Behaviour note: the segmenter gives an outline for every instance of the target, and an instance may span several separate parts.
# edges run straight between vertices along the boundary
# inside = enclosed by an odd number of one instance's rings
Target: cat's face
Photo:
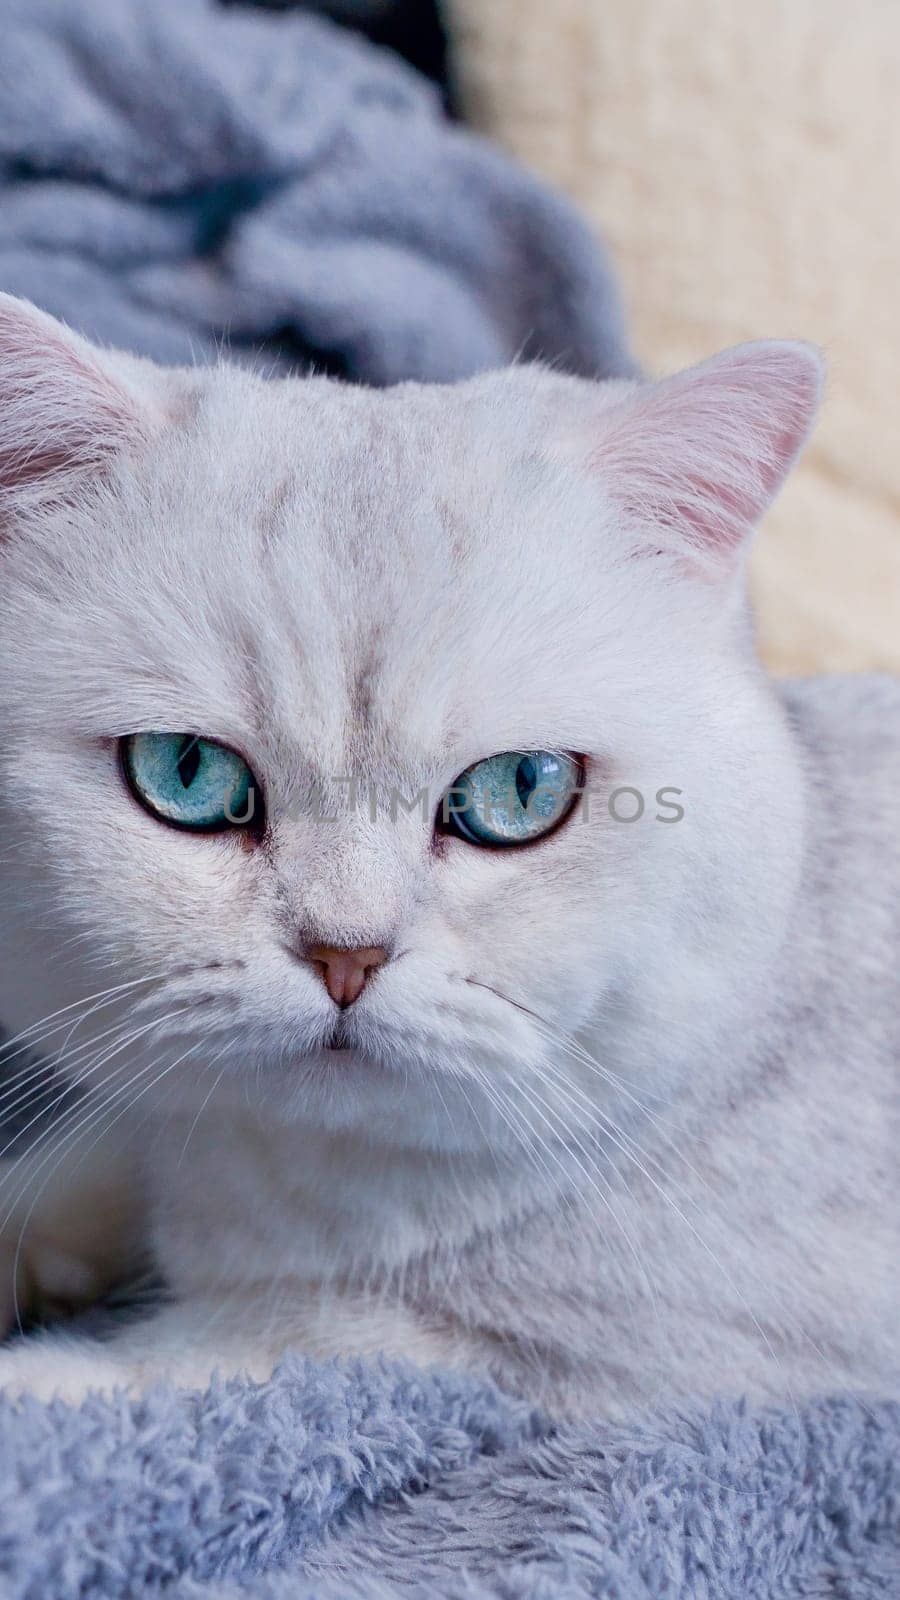
[[[522,369],[451,388],[363,392],[320,381],[265,383],[244,373],[172,374],[95,354],[13,300],[0,304],[0,698],[5,890],[0,1018],[19,1029],[71,1004],[80,1065],[106,1088],[137,1062],[148,1096],[170,1092],[199,1107],[214,1083],[289,1116],[438,1144],[472,1141],[517,1121],[574,1115],[574,1092],[602,1103],[610,1082],[565,1044],[578,1034],[604,1068],[655,1090],[742,1015],[776,950],[797,868],[799,801],[784,731],[751,655],[739,584],[740,542],[781,479],[807,427],[819,383],[815,359],[801,346],[753,346],[669,385],[599,387]],[[518,794],[444,827],[442,795],[482,761],[520,751],[530,759],[491,768]],[[311,952],[321,947],[382,952],[354,1003],[338,1007]],[[220,759],[229,782],[252,784],[252,825],[196,828]],[[539,768],[551,798],[529,815],[522,783]],[[134,985],[85,1016],[73,1003],[118,984]],[[188,741],[121,741],[148,732],[202,739],[179,769]]]

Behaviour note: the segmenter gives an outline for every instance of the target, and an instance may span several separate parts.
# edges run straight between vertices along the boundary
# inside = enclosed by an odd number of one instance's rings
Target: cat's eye
[[[551,832],[570,812],[582,788],[583,766],[578,758],[549,751],[505,752],[477,762],[460,775],[443,799],[438,821],[444,831],[454,833],[471,843],[492,846],[513,846],[529,843]]]
[[[241,756],[220,743],[190,733],[142,732],[125,737],[120,744],[122,766],[130,790],[147,811],[159,819],[177,827],[208,832],[247,827],[261,822],[260,798],[252,772]]]

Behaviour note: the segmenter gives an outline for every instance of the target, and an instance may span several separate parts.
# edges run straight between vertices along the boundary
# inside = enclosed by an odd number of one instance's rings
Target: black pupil
[[[524,757],[517,767],[515,780],[518,797],[523,809],[527,809],[528,803],[537,784],[537,774],[535,764],[531,757]]]
[[[201,761],[201,757],[198,738],[191,736],[187,736],[182,745],[177,760],[177,770],[184,788],[188,789],[196,777]]]

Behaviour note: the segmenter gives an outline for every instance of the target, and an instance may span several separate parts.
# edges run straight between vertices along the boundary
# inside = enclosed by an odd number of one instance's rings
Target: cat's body
[[[158,1219],[160,1247],[180,1296],[201,1285],[211,1306],[222,1281],[233,1284],[247,1341],[272,1307],[272,1352],[295,1340],[323,1355],[387,1345],[417,1355],[483,1366],[519,1392],[573,1412],[627,1413],[651,1398],[710,1398],[737,1390],[772,1397],[848,1387],[871,1391],[900,1383],[900,1223],[896,1188],[900,1126],[900,1066],[886,1078],[886,1064],[900,1061],[900,975],[889,953],[900,948],[900,683],[863,677],[784,686],[810,787],[804,888],[770,992],[771,1014],[736,1040],[730,1061],[697,1060],[698,1080],[647,1119],[625,1100],[616,1113],[633,1158],[608,1143],[608,1162],[587,1182],[591,1134],[580,1129],[566,1202],[543,1196],[531,1161],[520,1213],[497,1225],[498,1210],[514,1191],[515,1173],[506,1181],[498,1204],[496,1170],[482,1159],[440,1165],[373,1151],[365,1138],[341,1143],[304,1129],[311,1170],[272,1184],[271,1173],[290,1171],[295,1130],[261,1132],[254,1118],[222,1111],[194,1134],[192,1163],[178,1165],[179,1140],[168,1142]],[[336,1307],[321,1290],[341,1246],[358,1258]],[[366,1280],[381,1261],[388,1281],[376,1318],[363,1308]],[[866,889],[867,916],[859,918],[859,890],[875,858],[884,874]],[[255,1223],[246,1233],[248,1196],[258,1196]],[[409,1219],[432,1210],[424,1227]]]
[[[819,383],[814,359],[798,346],[753,346],[658,387],[590,385],[523,370],[457,387],[373,395],[324,383],[265,385],[245,373],[169,374],[91,353],[12,301],[0,307],[0,440],[4,424],[4,314],[49,416],[64,390],[66,427],[42,445],[43,411],[25,409],[31,451],[6,461],[6,588],[0,621],[6,857],[0,1016],[18,1030],[67,1005],[103,1115],[84,1124],[100,1172],[103,1146],[129,1152],[152,1244],[174,1302],[101,1346],[54,1331],[0,1356],[2,1380],[47,1394],[168,1376],[198,1385],[216,1368],[265,1373],[288,1346],[324,1355],[381,1350],[471,1366],[559,1411],[623,1412],[645,1400],[897,1386],[900,1212],[895,1190],[900,1052],[900,685],[884,678],[769,686],[752,655],[740,582],[740,546],[802,441]],[[147,816],[121,782],[114,741],[140,730],[184,729],[241,751],[267,794],[265,831],[196,836]],[[487,849],[432,827],[438,795],[494,751],[575,751],[593,800],[527,846]],[[339,1011],[324,951],[377,951],[358,994]],[[325,818],[309,806],[311,784],[329,788]]]

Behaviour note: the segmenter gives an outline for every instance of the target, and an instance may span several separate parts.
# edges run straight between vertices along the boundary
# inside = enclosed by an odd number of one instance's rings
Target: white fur
[[[818,359],[803,345],[750,345],[660,386],[592,385],[531,369],[486,375],[455,387],[367,392],[322,380],[265,382],[243,371],[170,372],[89,351],[29,309],[0,296],[0,437],[11,404],[20,434],[6,470],[0,611],[0,799],[5,847],[0,1016],[16,1032],[67,1006],[75,1027],[48,1035],[95,1095],[70,1137],[95,1182],[107,1148],[134,1161],[152,1242],[176,1303],[102,1349],[52,1334],[0,1359],[8,1383],[50,1393],[168,1374],[198,1384],[218,1365],[264,1373],[288,1344],[323,1353],[384,1348],[480,1366],[562,1409],[744,1388],[759,1393],[884,1380],[895,1366],[897,1206],[884,1189],[883,1071],[896,1039],[848,1068],[830,1030],[815,1063],[791,1009],[817,981],[822,907],[809,908],[809,757],[753,657],[740,578],[745,541],[804,439],[820,386]],[[539,846],[496,853],[432,835],[430,813],[389,814],[391,790],[438,795],[473,761],[502,750],[544,747],[584,753],[595,801]],[[185,834],[153,822],[124,790],[114,753],[117,736],[141,729],[194,730],[240,749],[265,788],[269,826],[263,844]],[[295,953],[299,942],[385,946],[393,955],[346,1014],[347,1050],[323,1050],[337,1013],[317,975]],[[604,799],[623,783],[646,796],[640,823],[615,823]],[[839,1149],[852,1204],[835,1208],[823,1168]],[[682,790],[683,821],[656,821],[659,788]],[[327,789],[332,821],[308,814],[314,784]],[[339,774],[365,778],[365,803],[354,807]],[[119,983],[133,985],[112,1001],[80,1002]],[[66,423],[50,450],[57,393]],[[0,1224],[21,1230],[21,1203]],[[72,358],[92,375],[79,389]]]

